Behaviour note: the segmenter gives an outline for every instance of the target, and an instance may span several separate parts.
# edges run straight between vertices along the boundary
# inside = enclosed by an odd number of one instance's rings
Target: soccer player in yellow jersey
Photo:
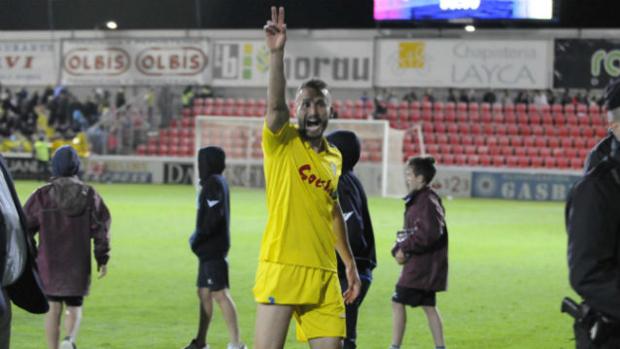
[[[283,348],[291,318],[296,320],[297,339],[308,341],[312,349],[341,349],[342,338],[346,335],[344,302],[350,303],[359,295],[360,281],[348,242],[342,213],[337,200],[337,189],[342,160],[340,152],[328,144],[323,135],[328,122],[330,106],[330,96],[325,83],[319,80],[310,80],[300,87],[296,99],[298,126],[291,125],[289,111],[285,100],[284,49],[286,38],[286,26],[284,22],[284,8],[271,7],[272,17],[265,27],[266,43],[270,52],[270,70],[267,113],[263,133],[264,169],[265,173],[267,205],[269,213],[267,225],[263,235],[254,292],[257,305],[254,349],[279,349]],[[349,288],[342,293],[339,284],[334,246],[344,263]]]

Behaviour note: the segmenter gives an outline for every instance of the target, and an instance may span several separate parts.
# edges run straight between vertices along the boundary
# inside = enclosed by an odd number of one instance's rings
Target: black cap
[[[620,107],[620,78],[611,80],[606,87],[604,95],[605,104],[608,110],[612,110]]]

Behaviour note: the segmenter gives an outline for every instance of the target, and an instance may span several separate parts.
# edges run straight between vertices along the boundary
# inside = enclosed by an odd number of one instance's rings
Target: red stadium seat
[[[474,144],[474,140],[473,136],[465,134],[461,134],[460,137],[460,142],[464,145],[472,145]]]
[[[584,166],[584,160],[583,160],[579,158],[572,158],[570,161],[570,167],[573,169],[582,169]]]
[[[511,146],[515,147],[519,147],[523,146],[524,139],[520,136],[512,136],[509,138],[510,144]]]
[[[556,137],[547,137],[548,143],[548,147],[553,148],[561,147],[560,146],[560,139]]]
[[[513,148],[509,146],[504,146],[506,147],[501,147],[501,155],[506,156],[512,156],[514,153],[514,148]]]
[[[503,167],[506,165],[505,161],[505,157],[500,155],[496,155],[491,157],[491,162],[493,166],[498,167]]]
[[[565,169],[570,167],[570,160],[564,157],[560,157],[558,158],[557,159],[557,167],[560,168]]]
[[[467,156],[465,155],[456,155],[455,158],[455,163],[457,166],[461,166],[466,165],[467,161]]]
[[[542,157],[534,157],[531,159],[531,163],[530,166],[534,168],[542,168],[544,163],[544,161]]]
[[[553,114],[562,114],[563,112],[563,106],[560,104],[554,104],[551,106],[551,110]]]
[[[485,155],[490,154],[490,151],[488,146],[476,146],[476,153],[480,155]]]
[[[442,164],[445,165],[454,165],[455,163],[455,155],[451,154],[443,154],[442,157]]]
[[[480,165],[485,166],[490,166],[491,164],[491,157],[487,155],[480,155],[479,157],[479,161]]]
[[[530,158],[528,157],[518,157],[518,167],[523,167],[521,168],[529,167],[530,165]]]
[[[549,156],[544,158],[544,167],[547,168],[554,168],[558,166],[557,161],[555,157],[554,157]]]
[[[480,163],[480,157],[477,155],[469,155],[467,158],[466,163],[467,165],[472,166],[478,166]]]
[[[527,149],[535,149],[537,148],[520,147],[516,147],[518,148],[514,148],[514,155],[517,156],[526,156],[527,154]]]
[[[539,151],[538,148],[534,147],[526,147],[524,148],[525,152],[525,156],[526,155],[530,157],[538,156],[539,155]],[[514,153],[517,155],[520,155],[518,154]]]
[[[479,106],[477,102],[470,102],[468,108],[469,112],[472,113],[478,113],[479,109]]]
[[[561,141],[561,146],[564,148],[572,148],[573,146],[573,139],[571,138],[562,138]]]
[[[494,103],[492,106],[492,111],[494,114],[499,113],[503,113],[503,105],[500,103]]]
[[[513,167],[513,168],[518,166],[518,162],[519,158],[515,156],[510,156],[506,157],[506,165],[509,167]]]

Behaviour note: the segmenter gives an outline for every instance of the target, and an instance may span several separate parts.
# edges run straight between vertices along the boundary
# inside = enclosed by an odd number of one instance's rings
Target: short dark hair
[[[298,94],[304,89],[311,89],[320,94],[324,97],[329,100],[331,100],[331,96],[327,83],[322,80],[318,79],[313,79],[303,82],[298,89],[297,95]]]
[[[421,175],[423,176],[424,180],[427,184],[431,182],[435,176],[436,173],[435,160],[432,156],[418,156],[410,159],[407,164],[413,171],[416,176]]]

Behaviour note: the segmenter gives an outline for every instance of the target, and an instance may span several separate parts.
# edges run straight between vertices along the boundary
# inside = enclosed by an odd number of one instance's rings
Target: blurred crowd
[[[457,103],[461,102],[463,103],[516,104],[538,105],[536,106],[559,104],[563,105],[572,104],[597,105],[602,107],[604,100],[601,92],[589,90],[580,90],[572,91],[568,89],[560,90],[516,90],[512,91],[506,90],[497,91],[493,90],[457,89],[452,88],[439,90],[435,94],[435,90],[429,88],[421,90],[412,90],[399,97],[393,90],[387,89],[376,90],[373,99],[375,107],[375,117],[379,118],[387,112],[388,103],[397,104],[402,101],[411,103],[415,101],[433,103],[437,101]],[[364,102],[370,99],[368,92],[364,91],[360,99]]]

